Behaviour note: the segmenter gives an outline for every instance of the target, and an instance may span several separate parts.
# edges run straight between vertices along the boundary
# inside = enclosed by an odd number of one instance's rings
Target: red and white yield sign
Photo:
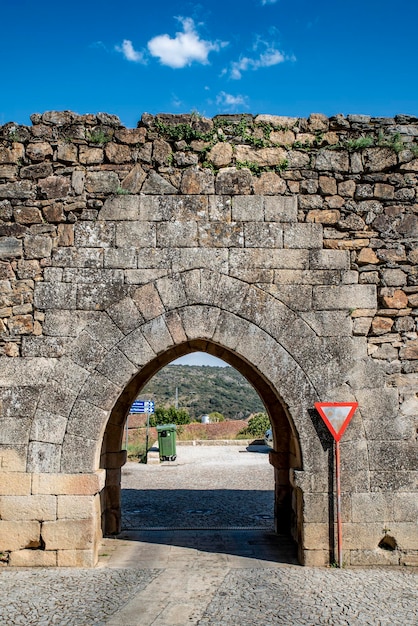
[[[316,402],[315,407],[325,423],[336,442],[339,442],[358,406],[358,402]]]
[[[358,406],[358,402],[316,402],[315,407],[325,423],[333,437],[335,441],[335,460],[337,503],[337,532],[338,554],[338,564],[340,568],[343,566],[342,543],[342,527],[341,504],[340,467],[340,440],[352,417]]]

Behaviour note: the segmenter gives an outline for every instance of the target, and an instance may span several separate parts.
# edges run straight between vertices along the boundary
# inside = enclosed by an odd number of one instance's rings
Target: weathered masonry
[[[315,401],[359,401],[359,407],[341,443],[344,528],[344,559],[347,564],[409,564],[417,561],[418,269],[418,118],[400,115],[393,119],[354,115],[329,118],[316,114],[307,119],[272,116],[221,116],[208,120],[196,116],[144,115],[137,129],[125,129],[116,117],[105,114],[79,116],[69,112],[51,112],[32,116],[32,127],[5,124],[0,130],[0,556],[9,565],[94,566],[102,533],[117,533],[120,522],[120,469],[126,459],[122,447],[123,425],[131,403],[145,383],[166,363],[192,350],[203,350],[222,358],[242,372],[260,393],[271,419],[275,445],[270,460],[275,469],[276,528],[290,530],[298,542],[301,563],[323,566],[335,557],[332,446],[313,409]]]

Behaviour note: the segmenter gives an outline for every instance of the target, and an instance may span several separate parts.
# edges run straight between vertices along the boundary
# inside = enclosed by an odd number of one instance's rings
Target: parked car
[[[269,429],[265,431],[264,440],[266,445],[270,447],[273,447],[273,440],[272,429]]]

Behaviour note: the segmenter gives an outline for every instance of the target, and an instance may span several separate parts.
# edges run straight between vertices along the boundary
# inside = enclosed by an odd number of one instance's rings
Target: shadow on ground
[[[274,503],[274,493],[268,490],[208,489],[122,489],[122,530],[166,528],[181,529],[234,528],[239,527],[273,529],[274,521],[273,507]]]

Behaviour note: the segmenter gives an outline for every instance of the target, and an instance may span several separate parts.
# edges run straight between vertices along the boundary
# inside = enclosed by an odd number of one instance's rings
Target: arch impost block
[[[122,467],[126,463],[127,459],[127,450],[122,450],[117,452],[109,452],[105,455],[104,462],[106,469],[118,469]]]

